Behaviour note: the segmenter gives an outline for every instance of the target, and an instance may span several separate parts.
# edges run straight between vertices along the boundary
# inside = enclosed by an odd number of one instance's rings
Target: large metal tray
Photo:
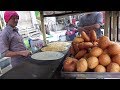
[[[63,71],[63,66],[61,69],[61,78],[68,79],[120,79],[120,72],[107,72],[103,73],[90,71],[91,72],[67,72]],[[70,56],[69,51],[68,53],[69,54],[65,57]]]
[[[65,79],[120,79],[120,73],[118,72],[108,72],[102,73],[98,72],[100,73],[96,72],[64,72],[62,69],[61,72],[61,77]]]

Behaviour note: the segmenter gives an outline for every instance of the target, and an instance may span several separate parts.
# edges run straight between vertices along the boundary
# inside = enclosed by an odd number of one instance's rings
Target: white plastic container
[[[35,40],[30,39],[30,44],[32,52],[34,53],[41,49],[42,48],[44,44],[42,40],[38,39],[33,39]]]

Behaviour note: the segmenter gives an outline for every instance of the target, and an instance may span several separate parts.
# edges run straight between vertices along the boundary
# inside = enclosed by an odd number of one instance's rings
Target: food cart
[[[119,79],[120,77],[120,73],[118,72],[106,72],[102,73],[98,72],[67,72],[63,70],[63,62],[59,67],[58,72],[57,70],[58,76],[58,78],[71,79]],[[115,42],[119,41],[119,37],[118,39],[119,35],[119,11],[105,11],[105,23],[104,28],[105,26],[104,31],[104,35],[109,37],[110,39],[111,40]],[[68,56],[70,56],[69,53],[68,51]]]
[[[64,52],[60,52],[64,54],[60,54],[63,56],[53,60],[45,60],[47,61],[39,60],[31,60],[31,58],[28,58],[30,59],[24,61],[19,65],[13,68],[0,77],[2,79],[50,79],[53,75],[56,70],[60,64],[62,60],[63,60],[66,55],[67,51],[62,51]],[[44,17],[43,12],[44,11],[40,12],[41,16],[41,29],[43,33],[43,37],[45,45],[47,44],[44,27]],[[69,12],[65,11],[67,14],[70,14],[72,11]],[[54,10],[53,12],[55,12]],[[53,16],[52,14],[51,16]]]
[[[18,66],[19,67],[14,68],[0,78],[3,79],[9,78],[20,79],[26,78],[31,79],[29,78],[37,79],[49,79],[53,78],[54,80],[54,78],[58,79],[56,78],[62,79],[60,78],[69,79],[110,79],[108,78],[112,79],[116,79],[120,78],[120,73],[115,73],[107,72],[103,73],[91,72],[67,72],[63,71],[63,63],[66,57],[69,56],[69,51],[66,51],[64,55],[65,56],[60,59],[59,60],[45,63],[43,62],[42,64],[41,62],[36,64],[36,62],[34,61],[27,62],[29,61],[22,62],[24,63]],[[105,16],[105,28],[104,32],[105,31],[104,35],[108,36],[110,39],[116,42],[119,39],[117,38],[118,36],[117,32],[118,28],[118,20],[117,20],[119,16],[119,12],[115,11],[106,11]],[[63,15],[68,14],[81,13],[83,12],[69,11],[64,11],[64,14],[63,12],[58,14],[57,13],[56,15],[54,10],[51,15],[51,12],[50,15],[44,15],[44,12],[42,11],[40,11],[41,17],[41,27],[43,34],[43,38],[45,45],[47,45],[46,36],[44,28],[44,17],[55,16]],[[112,25],[114,32],[112,36],[110,35],[112,34],[110,28],[111,30],[111,24],[112,24]],[[114,22],[112,23],[110,23],[109,25],[109,22]],[[33,63],[30,63],[31,62]]]
[[[119,79],[120,77],[120,73],[118,72],[92,72],[94,71],[90,72],[89,71],[87,72],[78,72],[74,71],[72,72],[68,71],[68,72],[63,70],[63,65],[62,65],[60,70],[61,74],[61,78],[70,79]],[[108,36],[109,37],[111,41],[118,42],[119,40],[119,11],[106,11],[105,16],[106,17],[105,20],[105,28],[104,32],[105,30],[104,36]],[[70,56],[69,54],[68,57]]]

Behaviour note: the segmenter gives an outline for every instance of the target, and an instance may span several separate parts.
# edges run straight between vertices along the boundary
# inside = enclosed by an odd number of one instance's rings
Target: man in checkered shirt
[[[23,62],[24,62],[24,60],[28,58],[31,53],[30,51],[26,49],[25,45],[24,45],[22,36],[19,34],[18,30],[17,26],[16,28],[19,19],[19,15],[14,11],[6,11],[4,14],[4,18],[6,23],[6,27],[1,31],[0,36],[0,52],[3,58],[4,57],[11,57],[11,63],[13,67],[14,67]]]
[[[98,38],[102,36],[103,34],[102,30],[101,32],[101,27],[103,24],[103,16],[101,12],[91,12],[87,13],[80,18],[78,31],[81,33],[83,31],[87,32],[85,33],[89,35],[90,31],[91,30],[95,30]]]

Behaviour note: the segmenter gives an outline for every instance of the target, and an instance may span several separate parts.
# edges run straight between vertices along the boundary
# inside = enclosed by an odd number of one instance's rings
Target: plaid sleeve
[[[83,18],[81,17],[79,21],[79,25],[77,26],[82,27],[83,27]]]
[[[102,13],[98,13],[96,19],[97,17],[96,23],[100,24],[101,27],[103,24],[103,17]]]
[[[1,33],[0,37],[1,35],[0,40],[0,53],[3,54],[8,50],[9,50],[9,38],[7,34],[8,33]]]

